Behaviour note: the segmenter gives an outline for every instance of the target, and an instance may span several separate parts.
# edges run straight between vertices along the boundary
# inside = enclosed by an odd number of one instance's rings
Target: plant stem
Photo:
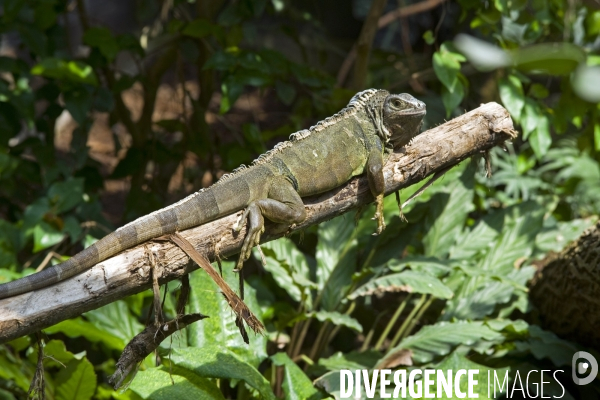
[[[434,296],[430,296],[426,303],[423,305],[415,317],[411,320],[410,325],[406,333],[401,339],[405,336],[406,336],[410,335],[412,331],[415,326],[420,320],[425,311],[429,308],[435,299],[435,297]]]
[[[395,347],[403,336],[404,333],[407,329],[410,323],[417,313],[422,305],[424,304],[427,298],[427,294],[423,294],[418,302],[404,321],[400,328],[392,340],[390,344],[389,349]]]
[[[328,330],[330,324],[329,321],[325,321],[321,327],[309,354],[309,358],[314,361],[318,350],[320,348],[320,344]]]
[[[383,343],[387,337],[387,336],[406,307],[406,306],[410,301],[412,297],[412,293],[409,293],[407,297],[403,300],[390,320],[386,326],[379,339],[375,345],[374,350],[380,350],[383,345]]]

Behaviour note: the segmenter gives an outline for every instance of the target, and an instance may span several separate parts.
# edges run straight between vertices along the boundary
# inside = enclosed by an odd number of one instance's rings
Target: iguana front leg
[[[240,223],[235,225],[233,230],[240,231],[244,224],[247,223],[247,231],[236,267],[237,270],[241,270],[243,266],[243,262],[250,257],[252,248],[260,243],[260,239],[261,235],[264,231],[264,216],[273,222],[290,225],[301,222],[306,218],[306,213],[304,205],[299,195],[290,182],[285,177],[281,176],[273,178],[268,193],[268,198],[254,201],[245,210]]]
[[[383,201],[385,186],[383,171],[383,155],[381,150],[375,147],[370,152],[368,158],[366,167],[369,186],[371,192],[375,199],[376,205],[376,211],[373,220],[377,220],[377,229],[374,235],[379,235],[386,228],[383,215]]]

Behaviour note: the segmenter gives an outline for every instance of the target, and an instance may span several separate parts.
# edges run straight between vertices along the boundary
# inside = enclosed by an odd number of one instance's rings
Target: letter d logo
[[[595,358],[589,353],[582,351],[578,351],[580,352],[575,353],[572,359],[572,377],[575,384],[580,385],[586,385],[592,382],[596,377],[598,373],[598,364]],[[589,372],[588,376],[581,378],[577,375],[583,375]],[[585,361],[581,361],[580,359],[585,359]]]

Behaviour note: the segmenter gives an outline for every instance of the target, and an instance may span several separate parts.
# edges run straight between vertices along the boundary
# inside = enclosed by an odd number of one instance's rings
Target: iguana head
[[[415,98],[409,94],[404,93],[402,94],[390,94],[385,98],[383,106],[383,125],[388,131],[389,141],[394,148],[400,147],[409,143],[413,138],[419,134],[423,119],[426,113],[426,108],[425,103]]]

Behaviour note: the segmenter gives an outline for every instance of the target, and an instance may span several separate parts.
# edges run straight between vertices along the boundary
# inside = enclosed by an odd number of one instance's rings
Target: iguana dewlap
[[[264,217],[277,223],[290,225],[301,222],[307,217],[301,198],[330,190],[345,183],[355,176],[366,172],[370,189],[376,201],[377,234],[384,230],[383,209],[384,181],[383,166],[391,150],[405,145],[418,134],[426,109],[425,104],[408,94],[391,94],[384,90],[369,89],[356,94],[343,110],[308,129],[292,134],[289,141],[280,143],[257,159],[248,167],[243,166],[223,177],[211,187],[199,191],[172,205],[142,217],[116,230],[64,262],[18,280],[0,285],[0,299],[43,288],[83,272],[98,263],[126,249],[156,237],[197,226],[244,209],[243,217],[234,229],[239,231],[244,224],[248,225],[237,268],[250,256],[252,247],[258,244],[264,228]]]

